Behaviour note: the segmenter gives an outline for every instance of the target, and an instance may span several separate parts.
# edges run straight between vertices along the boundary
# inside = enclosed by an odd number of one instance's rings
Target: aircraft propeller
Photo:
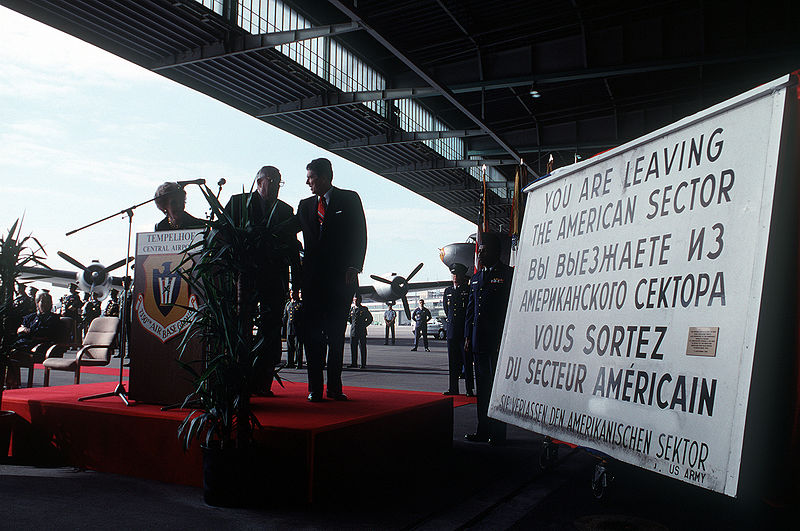
[[[397,298],[402,300],[404,309],[406,316],[410,321],[411,317],[411,313],[407,297],[408,289],[408,283],[419,271],[423,267],[423,263],[419,263],[406,278],[400,276],[396,276],[391,280],[375,275],[370,275],[371,279],[390,285],[392,294]]]
[[[110,272],[120,267],[126,263],[126,259],[120,260],[106,267],[101,264],[97,261],[93,261],[89,266],[85,266],[81,262],[59,250],[57,254],[72,265],[80,269],[82,272],[77,274],[77,281],[79,289],[86,292],[97,294],[99,299],[103,299],[108,295],[111,285],[111,279]],[[133,256],[129,260],[134,261]]]

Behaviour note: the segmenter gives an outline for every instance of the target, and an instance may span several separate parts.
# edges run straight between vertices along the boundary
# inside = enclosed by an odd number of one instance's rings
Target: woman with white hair
[[[157,188],[155,195],[155,206],[165,214],[165,218],[156,225],[154,230],[157,232],[171,230],[203,228],[205,225],[203,221],[192,216],[185,211],[186,197],[186,192],[181,186],[174,182],[165,182]]]

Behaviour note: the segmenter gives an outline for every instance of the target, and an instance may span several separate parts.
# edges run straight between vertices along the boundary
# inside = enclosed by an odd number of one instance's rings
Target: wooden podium
[[[137,234],[135,271],[131,310],[129,396],[133,400],[146,403],[169,405],[180,404],[192,390],[192,378],[190,373],[178,363],[179,349],[188,314],[187,307],[197,307],[198,300],[185,281],[175,269],[183,260],[185,248],[202,235],[202,230],[190,229]],[[198,369],[202,358],[202,346],[199,340],[193,340],[182,357],[181,362],[196,364]]]

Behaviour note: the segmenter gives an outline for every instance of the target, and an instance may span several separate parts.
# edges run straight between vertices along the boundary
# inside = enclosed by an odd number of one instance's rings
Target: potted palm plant
[[[274,370],[264,365],[260,352],[264,331],[255,336],[253,319],[256,295],[252,285],[258,267],[253,257],[267,254],[280,261],[286,252],[275,231],[256,225],[249,219],[246,201],[252,194],[237,195],[244,203],[225,210],[208,187],[202,187],[203,193],[211,209],[213,222],[208,220],[204,238],[189,247],[180,268],[181,275],[202,301],[197,308],[190,308],[187,316],[188,322],[180,348],[182,354],[191,340],[198,338],[204,343],[205,360],[202,365],[183,363],[194,379],[193,391],[186,397],[183,406],[191,410],[179,426],[179,436],[187,450],[194,439],[200,439],[204,463],[204,496],[208,504],[228,506],[242,504],[248,488],[246,471],[252,468],[245,466],[252,447],[252,436],[257,420],[250,407],[250,399],[263,377],[263,370]]]
[[[21,237],[21,223],[18,218],[13,224],[6,235],[0,236],[0,458],[6,457],[11,432],[15,419],[15,413],[2,410],[2,398],[6,380],[6,374],[13,345],[17,337],[16,331],[19,324],[19,317],[14,310],[14,287],[23,267],[35,264],[46,267],[42,260],[45,253],[40,243],[32,236]],[[31,249],[33,243],[36,247]]]

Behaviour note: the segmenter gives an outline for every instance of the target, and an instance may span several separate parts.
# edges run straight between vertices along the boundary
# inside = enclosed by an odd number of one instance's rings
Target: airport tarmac
[[[555,529],[796,529],[797,508],[776,509],[758,500],[732,499],[619,463],[610,464],[615,479],[601,500],[594,499],[590,485],[596,459],[581,451],[561,447],[557,467],[544,472],[538,465],[541,436],[510,426],[507,445],[495,447],[465,442],[464,435],[475,429],[475,405],[466,405],[454,410],[454,436],[452,453],[445,461],[421,463],[419,469],[386,484],[367,484],[357,492],[347,493],[339,501],[311,508],[270,505],[268,501],[259,509],[222,509],[204,505],[201,489],[69,468],[46,468],[0,464],[0,529],[91,529],[109,526],[120,529],[431,529]],[[431,352],[411,352],[412,338],[410,327],[399,327],[396,346],[383,346],[383,327],[370,327],[367,369],[344,369],[344,387],[352,386],[441,392],[447,388],[447,362],[445,341],[430,340]],[[285,368],[280,374],[292,381],[305,381],[305,372]],[[81,382],[108,381],[112,391],[116,377],[85,374]],[[70,374],[53,374],[52,385],[71,384]],[[355,468],[369,466],[356,455],[341,455]],[[349,348],[346,344],[345,363],[349,363]],[[41,385],[41,374],[37,374],[35,385]]]

